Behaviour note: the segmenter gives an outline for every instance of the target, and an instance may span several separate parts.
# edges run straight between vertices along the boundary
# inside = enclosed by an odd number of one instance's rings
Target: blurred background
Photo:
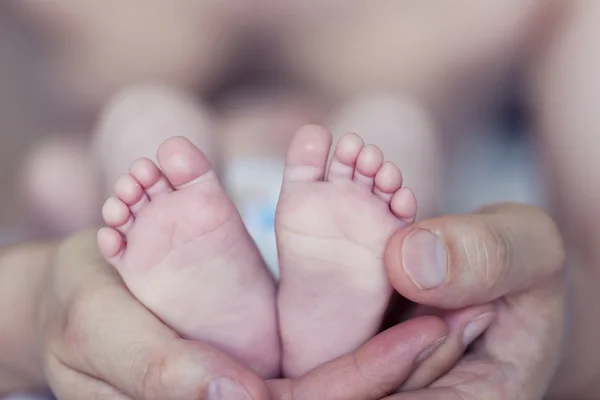
[[[516,201],[546,206],[561,225],[572,258],[581,257],[585,265],[600,265],[600,216],[599,143],[600,115],[595,108],[600,98],[600,0],[451,0],[432,2],[412,0],[172,0],[2,0],[0,8],[0,245],[31,238],[56,238],[100,224],[100,207],[116,177],[139,155],[152,156],[158,144],[165,136],[188,134],[210,155],[271,267],[276,268],[273,220],[285,150],[292,134],[304,123],[325,124],[335,135],[352,130],[384,149],[387,158],[402,167],[406,184],[416,192],[420,218],[446,213],[467,212],[489,202]]]
[[[113,177],[108,171],[128,154],[114,154],[114,162],[105,148],[98,149],[99,119],[107,102],[118,93],[139,86],[167,87],[185,94],[212,121],[205,135],[215,136],[223,175],[257,237],[268,235],[270,219],[262,215],[271,213],[285,147],[294,131],[303,123],[321,123],[336,131],[354,130],[389,151],[387,156],[404,170],[407,183],[416,190],[423,217],[444,212],[466,212],[488,202],[509,200],[545,204],[544,187],[535,148],[528,90],[533,57],[543,49],[566,11],[559,1],[502,1],[454,0],[436,4],[414,1],[302,0],[286,2],[267,0],[253,2],[205,0],[175,0],[167,2],[127,1],[15,0],[0,3],[0,240],[5,243],[28,237],[60,236],[98,223],[105,192],[103,182]],[[265,192],[258,195],[247,187],[249,182]]]

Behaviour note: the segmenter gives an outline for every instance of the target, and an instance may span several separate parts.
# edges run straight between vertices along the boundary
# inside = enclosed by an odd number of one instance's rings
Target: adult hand
[[[73,236],[59,246],[52,261],[40,300],[39,333],[44,366],[49,386],[60,400],[101,398],[122,399],[233,399],[240,398],[269,399],[268,391],[260,377],[208,344],[183,340],[140,304],[128,291],[115,270],[103,260],[96,247],[94,231]]]
[[[446,310],[452,310],[474,305],[495,302],[495,319],[485,334],[465,357],[446,374],[424,390],[393,395],[387,398],[396,400],[533,399],[543,398],[560,358],[565,319],[563,267],[565,256],[561,237],[553,221],[544,213],[535,207],[512,204],[504,204],[484,208],[478,213],[470,215],[448,216],[422,221],[397,233],[390,241],[386,254],[386,263],[392,284],[404,296],[417,303]]]
[[[59,399],[105,398],[118,399],[242,399],[263,400],[312,398],[316,399],[375,400],[393,392],[449,335],[449,328],[440,318],[429,316],[418,318],[388,330],[374,338],[355,352],[324,365],[296,380],[277,380],[265,383],[254,373],[207,343],[187,341],[181,338],[142,306],[128,291],[116,272],[104,261],[96,248],[95,233],[89,232],[74,236],[59,246],[48,269],[41,296],[38,328],[44,366],[49,385]],[[452,353],[454,360],[460,355]]]

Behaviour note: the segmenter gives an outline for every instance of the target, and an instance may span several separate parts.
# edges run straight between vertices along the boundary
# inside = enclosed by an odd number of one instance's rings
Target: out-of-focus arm
[[[53,244],[43,243],[17,245],[0,249],[0,395],[17,391],[43,389],[46,385],[40,358],[37,327],[38,299],[46,276],[45,271],[49,265],[49,261],[54,248]]]

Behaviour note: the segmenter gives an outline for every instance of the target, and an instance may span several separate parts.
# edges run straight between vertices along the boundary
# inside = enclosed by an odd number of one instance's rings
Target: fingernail
[[[417,357],[415,361],[415,365],[420,365],[422,363],[434,353],[446,339],[448,337],[446,336],[440,338],[431,344],[422,351]]]
[[[218,378],[210,383],[208,390],[207,400],[251,400],[249,394],[244,390],[240,384],[228,378]]]
[[[464,328],[462,340],[464,345],[468,346],[472,344],[491,324],[495,316],[495,313],[487,313],[479,316],[475,318]]]
[[[418,228],[405,238],[402,247],[402,260],[404,271],[418,288],[423,289],[432,289],[441,285],[446,281],[447,273],[447,255],[445,246],[443,242],[438,236],[427,230]]]

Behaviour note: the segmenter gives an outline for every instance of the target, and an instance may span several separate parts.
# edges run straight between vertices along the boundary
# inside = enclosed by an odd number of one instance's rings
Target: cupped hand
[[[386,263],[392,284],[402,295],[419,304],[445,310],[457,310],[471,306],[491,303],[495,305],[494,318],[484,335],[456,365],[426,389],[393,395],[386,399],[405,400],[447,400],[538,399],[544,396],[560,359],[565,320],[563,264],[565,257],[562,239],[552,219],[536,207],[513,204],[503,204],[484,208],[480,212],[469,215],[448,216],[422,221],[397,233],[390,241],[386,254]]]
[[[95,232],[86,232],[71,237],[59,246],[47,271],[39,301],[38,331],[41,357],[49,385],[59,399],[105,398],[116,399],[194,399],[225,400],[248,399],[256,400],[313,399],[376,400],[394,392],[449,336],[450,330],[441,318],[430,316],[417,318],[383,332],[353,353],[332,361],[295,380],[276,380],[265,382],[252,371],[209,344],[184,340],[140,304],[128,291],[118,275],[96,250]],[[455,359],[460,355],[452,354]]]
[[[266,386],[259,376],[207,343],[187,341],[181,338],[141,305],[128,291],[115,270],[104,261],[96,248],[94,231],[73,236],[60,245],[49,268],[40,300],[39,331],[42,358],[49,386],[60,400],[101,398],[120,399],[233,399],[241,398],[268,399],[269,394]]]

